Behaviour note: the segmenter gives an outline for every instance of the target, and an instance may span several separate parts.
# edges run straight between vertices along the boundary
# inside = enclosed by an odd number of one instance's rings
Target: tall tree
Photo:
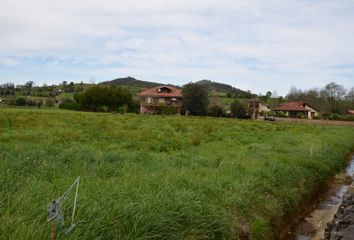
[[[132,101],[132,96],[130,92],[122,88],[118,87],[111,87],[93,86],[85,91],[84,93],[78,93],[74,95],[75,101],[81,105],[81,109],[93,111],[104,111],[102,110],[111,111],[119,111],[123,107],[127,108],[131,105]]]
[[[331,82],[324,87],[323,92],[323,93],[326,97],[330,105],[330,111],[334,113],[340,113],[339,101],[343,99],[346,93],[346,89],[341,85]]]
[[[198,84],[193,83],[189,83],[183,87],[182,93],[183,95],[183,107],[189,114],[194,115],[206,115],[208,112],[208,106],[209,102],[208,93],[207,89],[203,86]]]
[[[232,117],[243,118],[247,118],[247,112],[245,106],[239,100],[235,100],[235,101],[231,103],[231,115]]]
[[[30,88],[31,90],[34,85],[34,82],[32,81],[27,81],[24,85],[24,87],[30,90]]]

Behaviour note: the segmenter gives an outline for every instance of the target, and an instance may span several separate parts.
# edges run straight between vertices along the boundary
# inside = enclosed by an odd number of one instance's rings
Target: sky
[[[350,88],[354,86],[354,0],[348,0],[213,0],[73,0],[0,0],[0,83],[13,82],[18,85],[33,80],[37,85],[48,84],[57,84],[63,81],[74,82],[100,82],[121,77],[131,76],[143,80],[180,85],[204,79],[225,83],[241,89],[264,94],[268,91],[276,92],[280,95],[285,95],[292,86],[303,89],[322,87],[332,81]]]

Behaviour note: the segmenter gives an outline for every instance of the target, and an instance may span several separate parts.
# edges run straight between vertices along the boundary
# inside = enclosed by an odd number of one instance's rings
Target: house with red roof
[[[311,119],[319,115],[319,110],[316,108],[305,102],[301,101],[294,101],[292,102],[288,102],[282,103],[276,108],[273,110],[277,113],[281,112],[287,116],[288,117],[298,117],[302,115],[306,118]]]
[[[145,114],[157,114],[161,106],[172,107],[176,108],[178,114],[180,114],[181,109],[182,105],[182,91],[181,89],[171,85],[163,85],[147,89],[139,93],[138,95],[140,98],[140,113]]]
[[[349,115],[354,115],[354,110],[348,110],[347,113]]]

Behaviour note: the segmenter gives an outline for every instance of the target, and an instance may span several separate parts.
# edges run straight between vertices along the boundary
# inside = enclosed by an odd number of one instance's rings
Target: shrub
[[[81,108],[80,104],[74,102],[70,103],[71,102],[67,103],[63,103],[59,104],[59,108],[62,109],[73,110],[77,111],[81,110]]]
[[[128,107],[127,112],[134,113],[140,113],[140,102],[137,100],[133,100],[129,103]]]
[[[276,112],[276,117],[287,117],[285,113],[283,112]]]
[[[348,121],[354,121],[354,116],[352,115],[343,115],[333,114],[333,120]]]
[[[240,102],[240,101],[236,100],[231,104],[231,117],[234,117],[244,119],[249,118],[251,117],[247,114],[245,106]]]
[[[75,101],[80,105],[82,110],[96,111],[100,111],[103,109],[107,108],[107,111],[118,111],[121,107],[130,105],[132,101],[132,96],[130,92],[124,89],[119,87],[107,86],[95,86],[88,89],[82,94],[78,93],[74,95]]]
[[[339,120],[339,115],[337,114],[333,114],[328,118],[331,120]]]
[[[177,114],[177,108],[174,106],[167,106],[163,104],[160,104],[158,107],[157,112],[158,114],[167,115],[173,115]]]
[[[50,107],[54,107],[54,100],[51,98],[47,98],[46,100],[45,98],[44,104],[45,102],[45,106]]]
[[[305,114],[303,113],[299,113],[295,116],[298,118],[303,119],[305,118]]]
[[[36,106],[36,100],[32,98],[27,98],[26,101],[26,105],[31,106]]]
[[[43,103],[44,102],[40,99],[36,99],[38,100],[35,100],[35,103],[38,108],[42,108],[41,107]]]
[[[225,113],[223,108],[219,106],[215,105],[211,107],[210,106],[209,113],[210,116],[219,117],[225,116]]]
[[[16,98],[14,97],[10,97],[4,100],[4,101],[7,105],[11,106],[15,106],[16,104]]]
[[[321,116],[322,119],[329,120],[330,119],[331,113],[322,113]]]
[[[18,97],[15,101],[15,105],[18,106],[25,106],[26,104],[26,99],[21,97],[19,99]]]

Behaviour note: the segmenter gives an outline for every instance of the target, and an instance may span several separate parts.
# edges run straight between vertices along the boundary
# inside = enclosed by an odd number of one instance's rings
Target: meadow
[[[323,187],[327,178],[344,167],[348,156],[354,149],[354,128],[337,126],[319,126],[204,117],[123,115],[103,113],[89,113],[60,110],[36,109],[0,109],[0,239],[50,239],[50,225],[47,212],[48,204],[63,193],[77,177],[81,177],[76,218],[77,226],[67,237],[57,228],[57,239],[258,239],[277,239],[281,228],[291,215]],[[69,203],[64,213],[70,213],[71,207]]]

